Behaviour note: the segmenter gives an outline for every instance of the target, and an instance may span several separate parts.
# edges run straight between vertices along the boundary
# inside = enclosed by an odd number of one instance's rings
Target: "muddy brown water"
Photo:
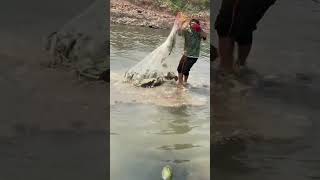
[[[201,179],[205,180],[210,178],[210,126],[209,85],[210,81],[209,50],[209,45],[207,42],[202,45],[202,55],[192,69],[189,79],[190,87],[184,90],[178,89],[175,84],[168,83],[156,88],[143,88],[124,83],[123,79],[125,71],[137,63],[158,46],[166,39],[170,32],[169,30],[152,29],[148,28],[116,25],[111,25],[111,79],[110,83],[111,91],[110,97],[111,129],[111,152],[110,156],[111,160],[111,179],[128,179],[135,180],[150,179],[150,177],[157,179],[161,179],[161,170],[165,165],[169,165],[173,167],[174,175],[174,179],[178,180],[195,179]],[[168,67],[172,66],[174,73],[181,57],[182,43],[181,39],[178,39],[176,48],[173,54],[169,56],[168,63]]]

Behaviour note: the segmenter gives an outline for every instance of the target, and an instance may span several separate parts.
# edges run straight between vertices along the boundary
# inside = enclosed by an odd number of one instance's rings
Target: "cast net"
[[[170,33],[165,42],[163,43],[149,54],[142,60],[126,72],[124,78],[125,78],[125,82],[129,82],[136,86],[145,87],[153,87],[158,86],[162,84],[166,81],[170,81],[171,80],[176,79],[175,70],[176,72],[177,63],[174,64],[176,66],[170,65],[169,66],[170,62],[166,61],[171,54],[175,46],[176,40],[176,35],[183,19],[183,16],[180,14],[178,14],[175,20],[174,24]]]

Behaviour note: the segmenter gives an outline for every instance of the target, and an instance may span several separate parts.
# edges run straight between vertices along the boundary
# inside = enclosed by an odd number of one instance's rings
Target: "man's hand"
[[[200,34],[201,38],[204,40],[208,39],[207,38],[207,33],[202,30]]]
[[[178,32],[178,36],[179,34],[181,36],[183,33],[182,32],[187,29],[188,25],[188,23],[189,22],[185,21],[179,26]]]

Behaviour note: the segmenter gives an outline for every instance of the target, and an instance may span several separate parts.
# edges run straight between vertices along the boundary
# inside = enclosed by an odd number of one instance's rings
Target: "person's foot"
[[[220,85],[218,86],[229,87],[234,87],[235,84],[237,84],[238,79],[234,72],[226,71],[225,71],[222,69],[218,69],[215,73],[215,74],[214,78],[215,77],[214,81],[218,84]]]
[[[222,79],[227,79],[225,78],[229,79],[234,77],[234,72],[232,71],[227,71],[221,68],[219,68],[218,70],[217,68],[216,74],[215,72],[217,78]]]
[[[185,82],[184,81],[183,86],[187,88],[189,85],[189,83]]]
[[[183,83],[178,83],[177,86],[179,88],[183,88],[184,87]]]
[[[238,76],[248,71],[248,68],[245,64],[243,65],[240,64],[238,60],[234,65],[234,74]]]

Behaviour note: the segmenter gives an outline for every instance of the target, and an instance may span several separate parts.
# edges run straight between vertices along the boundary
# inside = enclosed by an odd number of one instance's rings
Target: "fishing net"
[[[175,21],[172,29],[169,35],[164,43],[163,43],[149,54],[141,61],[126,72],[124,78],[125,78],[125,82],[129,82],[136,86],[145,87],[153,87],[158,86],[164,83],[165,81],[176,80],[177,78],[175,74],[177,63],[174,65],[172,65],[172,62],[167,61],[168,57],[172,52],[176,42],[176,35],[178,31],[179,26],[181,23],[181,15],[178,15]]]
[[[105,0],[96,0],[93,4],[82,13],[72,19],[67,23],[58,31],[51,34],[47,39],[46,48],[53,57],[51,65],[65,65],[74,68],[79,74],[89,78],[98,79],[105,75],[109,67],[109,63],[107,63],[108,52],[107,41],[105,34],[106,29],[105,24],[105,17],[104,13],[105,9]]]

